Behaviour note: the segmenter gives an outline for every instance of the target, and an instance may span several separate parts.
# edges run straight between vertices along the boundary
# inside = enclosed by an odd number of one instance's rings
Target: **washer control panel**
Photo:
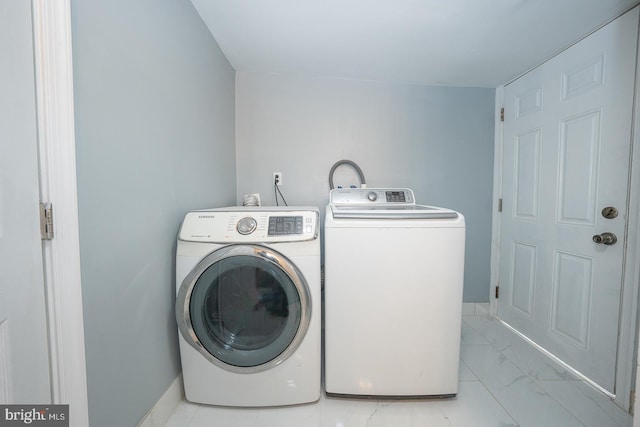
[[[415,198],[412,190],[408,189],[390,189],[351,188],[347,189],[335,189],[331,191],[330,198],[330,203],[336,205],[408,205],[415,204]]]
[[[232,210],[225,208],[197,211],[187,213],[179,233],[179,239],[184,241],[205,242],[241,243],[268,243],[311,240],[317,238],[319,233],[319,211],[315,209],[302,210],[297,208],[279,209],[264,207],[256,207],[254,208],[236,208]]]

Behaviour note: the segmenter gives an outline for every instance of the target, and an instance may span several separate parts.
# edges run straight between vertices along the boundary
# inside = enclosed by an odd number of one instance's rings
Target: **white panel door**
[[[623,16],[521,78],[505,87],[505,106],[503,172],[503,208],[501,226],[498,315],[510,325],[609,391],[614,393],[617,344],[627,213],[627,201],[638,17],[637,9]],[[596,243],[592,237],[612,232],[618,238],[615,244]],[[605,217],[607,207],[617,208],[619,214],[614,218]]]
[[[50,403],[48,340],[46,326],[43,275],[42,250],[39,227],[39,196],[38,163],[32,31],[31,2],[22,0],[3,0],[0,4],[0,403],[34,404],[39,403]]]

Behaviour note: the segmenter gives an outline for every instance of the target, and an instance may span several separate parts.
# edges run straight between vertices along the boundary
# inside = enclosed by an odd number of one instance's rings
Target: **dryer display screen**
[[[278,216],[276,217],[270,217],[269,222],[268,235],[272,236],[298,234],[303,234],[303,216]]]

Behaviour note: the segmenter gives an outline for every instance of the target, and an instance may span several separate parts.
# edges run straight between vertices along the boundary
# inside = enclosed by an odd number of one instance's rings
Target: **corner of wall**
[[[170,386],[162,396],[139,423],[137,427],[164,427],[170,417],[173,411],[180,402],[184,400],[184,391],[182,379],[182,374],[178,375]]]

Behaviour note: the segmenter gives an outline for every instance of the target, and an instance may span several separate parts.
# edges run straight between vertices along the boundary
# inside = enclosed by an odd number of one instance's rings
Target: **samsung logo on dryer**
[[[213,219],[217,216],[213,215],[199,215],[198,218],[201,219]]]

